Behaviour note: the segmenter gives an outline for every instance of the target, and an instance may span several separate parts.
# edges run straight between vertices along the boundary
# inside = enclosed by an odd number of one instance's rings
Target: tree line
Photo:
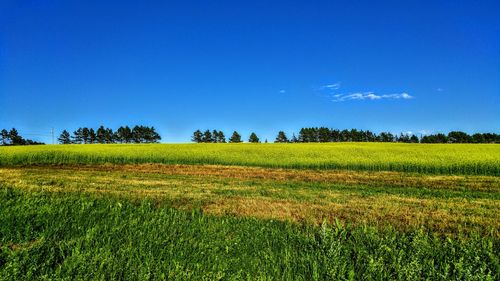
[[[298,142],[392,142],[415,143],[500,143],[500,135],[492,133],[477,133],[470,135],[461,131],[452,131],[445,135],[442,133],[426,135],[420,138],[413,134],[408,134],[402,133],[398,135],[395,135],[389,132],[383,132],[377,134],[368,130],[359,130],[355,129],[347,130],[343,130],[331,129],[323,127],[317,128],[301,128],[299,135]]]
[[[243,142],[241,135],[235,130],[230,137],[227,142],[225,135],[222,131],[214,130],[206,130],[203,132],[197,129],[193,134],[191,140],[197,143],[227,143],[225,142],[234,143],[239,143]],[[248,142],[253,143],[259,143],[260,141],[256,134],[252,132],[249,137]]]
[[[142,126],[134,126],[132,129],[128,126],[121,126],[115,131],[110,128],[106,128],[102,125],[95,130],[93,128],[81,127],[76,130],[71,134],[66,130],[63,131],[58,138],[58,142],[62,144],[91,144],[98,143],[102,144],[121,143],[156,143],[161,140],[161,136],[156,131],[154,127]]]
[[[477,133],[470,135],[461,131],[452,131],[447,134],[441,133],[425,135],[420,138],[413,134],[403,134],[395,135],[389,132],[382,132],[377,134],[368,130],[347,129],[341,130],[322,127],[311,127],[307,128],[302,128],[299,133],[297,138],[294,133],[290,139],[284,131],[279,131],[274,141],[276,143],[324,142],[392,142],[415,143],[500,143],[500,134],[490,133]],[[58,143],[65,144],[119,143],[156,143],[160,141],[161,137],[156,131],[154,127],[140,126],[135,126],[131,128],[128,126],[122,126],[115,130],[101,126],[96,129],[84,127],[79,128],[71,134],[66,130],[63,130],[58,139]],[[222,131],[216,130],[206,130],[204,131],[196,130],[193,134],[191,141],[199,143],[238,143],[243,142],[242,136],[237,131],[233,131],[230,137],[226,140],[226,136]],[[0,145],[38,145],[43,143],[23,138],[15,128],[10,129],[12,130],[1,129],[0,140]],[[251,143],[260,143],[261,141],[257,134],[252,132],[247,141]],[[263,142],[268,143],[267,139]]]
[[[458,131],[452,131],[446,135],[441,133],[432,135],[427,135],[422,137],[421,142],[424,143],[500,143],[500,134],[488,133],[477,133],[470,135],[464,132]]]
[[[23,138],[15,128],[13,128],[10,130],[2,129],[0,133],[1,141],[1,145],[5,145],[3,146],[10,145],[43,145],[44,143],[31,140],[32,139],[27,139]]]
[[[378,134],[368,130],[347,129],[341,130],[322,127],[312,127],[308,128],[302,128],[297,138],[294,133],[290,139],[284,131],[279,131],[274,141],[276,143],[295,143],[318,142],[391,142],[414,143],[500,143],[500,134],[488,133],[476,133],[472,135],[459,131],[453,131],[446,134],[439,133],[437,134],[426,135],[420,138],[413,134],[406,134],[402,133],[398,135],[393,134],[389,132],[382,132]],[[203,132],[197,129],[193,134],[192,141],[198,143],[226,143],[224,132],[216,130],[206,130]],[[241,135],[235,130],[227,142],[234,143],[242,142]],[[253,131],[249,137],[248,142],[253,143],[261,143],[259,138]]]

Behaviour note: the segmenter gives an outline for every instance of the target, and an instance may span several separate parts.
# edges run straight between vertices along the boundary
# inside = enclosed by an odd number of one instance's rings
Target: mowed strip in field
[[[0,185],[31,191],[63,192],[80,192],[115,196],[133,199],[151,198],[162,204],[166,204],[185,211],[200,208],[205,214],[228,215],[273,219],[316,224],[338,220],[345,224],[370,225],[381,227],[391,226],[401,230],[424,228],[440,234],[450,235],[477,232],[498,237],[500,228],[500,178],[492,176],[442,175],[425,175],[412,173],[287,169],[207,165],[167,165],[157,164],[109,165],[4,167],[0,168]]]

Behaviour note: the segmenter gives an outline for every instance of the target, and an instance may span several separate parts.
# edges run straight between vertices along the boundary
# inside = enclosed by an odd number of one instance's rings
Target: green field
[[[228,280],[500,280],[500,206],[499,145],[440,145],[357,143],[331,144],[195,144],[34,146],[28,147],[0,147],[0,280],[72,279],[87,280],[129,279]]]
[[[309,144],[194,144],[92,145],[55,145],[20,147],[0,147],[0,165],[63,164],[92,164],[113,163],[117,164],[146,163],[181,164],[209,164],[296,168],[342,169],[378,171],[392,171],[449,174],[500,175],[500,146],[493,144],[412,144],[390,143],[313,143]]]

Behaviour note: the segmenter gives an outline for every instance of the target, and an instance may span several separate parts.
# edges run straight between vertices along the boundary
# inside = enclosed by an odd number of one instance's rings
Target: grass
[[[488,176],[452,176],[410,175],[394,172],[370,172],[314,171],[253,168],[244,167],[156,165],[143,164],[139,165],[120,165],[88,166],[83,169],[77,166],[63,167],[26,167],[0,168],[0,184],[27,191],[66,192],[115,195],[124,198],[148,198],[184,210],[201,209],[207,214],[273,219],[318,225],[325,221],[332,223],[339,219],[342,223],[375,226],[381,228],[390,226],[399,230],[411,230],[425,228],[436,233],[450,236],[474,232],[494,235],[500,237],[500,213],[493,211],[500,209],[500,178]]]
[[[199,211],[183,212],[147,199],[129,200],[107,195],[35,191],[24,191],[4,186],[0,188],[0,279],[20,280],[51,279],[92,280],[129,279],[230,280],[306,280],[412,280],[419,279],[442,280],[496,280],[500,277],[498,257],[499,240],[493,237],[475,236],[448,238],[438,237],[421,229],[409,232],[402,232],[389,228],[382,230],[373,227],[332,225],[316,227],[266,220],[225,216],[219,217],[207,216]]]
[[[337,169],[379,171],[394,171],[439,174],[500,175],[500,146],[492,144],[421,144],[383,143],[316,143],[314,144],[185,144],[111,145],[56,145],[21,147],[0,147],[0,162],[1,166],[44,164],[101,164],[105,163],[124,164],[151,163],[176,164],[209,164],[309,169]]]

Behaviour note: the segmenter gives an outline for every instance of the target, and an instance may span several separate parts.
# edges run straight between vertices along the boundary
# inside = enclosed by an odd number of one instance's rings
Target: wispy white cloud
[[[351,100],[372,100],[393,99],[391,100],[398,99],[410,99],[414,98],[414,97],[405,92],[401,93],[393,94],[386,94],[380,95],[373,92],[356,92],[358,93],[342,94],[337,94],[332,96],[332,101],[337,102],[339,102]]]
[[[321,86],[321,90],[322,89],[336,90],[340,89],[341,83],[342,82],[336,82],[338,83],[329,84]]]
[[[280,92],[278,93],[282,94],[286,93],[286,90],[282,89],[278,91]]]
[[[392,94],[378,94],[372,91],[359,92],[343,93],[339,90],[341,87],[341,82],[335,82],[337,83],[327,84],[319,87],[317,90],[321,95],[335,102],[340,102],[352,100],[381,100],[385,99],[388,100],[409,99],[413,99],[414,97],[405,92],[398,93]]]
[[[414,97],[405,92],[397,94],[382,95],[381,97],[383,98],[392,99],[413,99]]]
[[[436,91],[441,92],[445,91],[444,90],[443,88],[437,88]]]

